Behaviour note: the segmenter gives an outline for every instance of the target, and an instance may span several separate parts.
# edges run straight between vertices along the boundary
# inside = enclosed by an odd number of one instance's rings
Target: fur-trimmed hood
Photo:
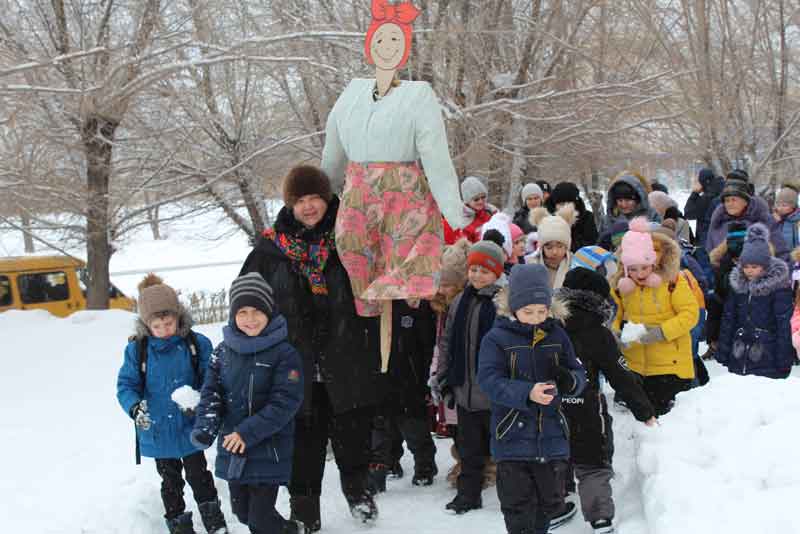
[[[178,321],[176,335],[182,338],[187,337],[194,323],[189,311],[183,304],[179,302]],[[147,336],[151,336],[152,334],[144,320],[140,317],[137,317],[135,321],[133,338],[138,341]]]
[[[765,273],[760,277],[752,281],[748,280],[743,271],[742,267],[738,265],[732,270],[729,276],[731,287],[736,293],[744,294],[749,293],[753,296],[763,296],[768,295],[779,289],[791,288],[791,279],[789,269],[785,262],[774,257],[770,259],[770,264]]]
[[[681,251],[677,242],[662,233],[656,232],[651,232],[654,248],[657,254],[657,262],[654,268],[654,273],[658,275],[665,281],[671,281],[676,279],[680,270]],[[618,259],[618,263],[620,267],[609,279],[609,283],[612,288],[617,288],[620,279],[625,275],[625,270],[621,263],[621,254],[622,248],[620,247],[615,254]]]
[[[505,317],[513,322],[517,321],[516,317],[511,313],[509,301],[509,289],[507,285],[497,292],[494,298],[494,302],[497,310],[497,316]],[[565,303],[554,298],[549,308],[549,316],[563,323],[569,316],[569,311]]]
[[[609,322],[614,317],[615,309],[610,299],[605,299],[594,291],[562,287],[556,291],[553,298],[553,302],[558,306],[563,306],[566,311],[566,315],[564,321],[578,314],[585,313],[596,316],[605,324]]]
[[[615,186],[619,183],[625,183],[633,188],[636,192],[639,199],[639,211],[646,212],[651,209],[648,196],[652,189],[647,180],[639,174],[635,172],[625,171],[614,178],[609,187],[606,200],[606,212],[609,214],[613,213],[616,206]]]

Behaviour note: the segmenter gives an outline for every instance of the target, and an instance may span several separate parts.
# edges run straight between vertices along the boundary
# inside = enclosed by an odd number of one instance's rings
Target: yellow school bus
[[[80,275],[86,266],[85,262],[66,256],[25,256],[0,258],[0,312],[12,309],[44,309],[59,317],[65,317],[76,311],[86,309],[85,292],[80,281]],[[135,311],[135,301],[127,297],[112,284],[109,296],[109,308]]]

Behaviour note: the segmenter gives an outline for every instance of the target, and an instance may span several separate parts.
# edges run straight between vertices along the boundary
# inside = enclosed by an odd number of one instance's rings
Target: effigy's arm
[[[336,118],[336,105],[328,115],[326,130],[326,135],[321,162],[321,168],[330,178],[332,189],[336,194],[340,194],[344,186],[345,174],[348,159],[343,147],[339,133]]]

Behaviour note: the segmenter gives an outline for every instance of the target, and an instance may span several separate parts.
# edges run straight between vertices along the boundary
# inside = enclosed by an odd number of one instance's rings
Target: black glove
[[[576,381],[570,369],[569,369],[559,365],[555,367],[555,380],[559,393],[564,394],[569,394],[573,392],[576,386]]]
[[[209,448],[212,444],[214,440],[214,436],[208,433],[198,429],[191,431],[190,438],[190,442],[198,449],[203,450]]]
[[[146,431],[150,428],[152,421],[149,414],[147,406],[147,401],[143,400],[140,402],[133,406],[131,410],[131,416],[134,420],[136,427]]]

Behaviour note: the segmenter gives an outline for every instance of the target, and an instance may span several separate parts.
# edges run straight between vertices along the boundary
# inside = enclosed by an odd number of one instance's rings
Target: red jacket
[[[481,230],[483,225],[492,217],[493,213],[487,209],[482,210],[476,213],[468,207],[465,207],[465,216],[469,219],[471,215],[472,220],[467,226],[461,229],[452,229],[445,219],[443,219],[444,227],[444,234],[445,244],[450,245],[454,244],[459,238],[466,237],[471,243],[475,243],[481,240]]]

